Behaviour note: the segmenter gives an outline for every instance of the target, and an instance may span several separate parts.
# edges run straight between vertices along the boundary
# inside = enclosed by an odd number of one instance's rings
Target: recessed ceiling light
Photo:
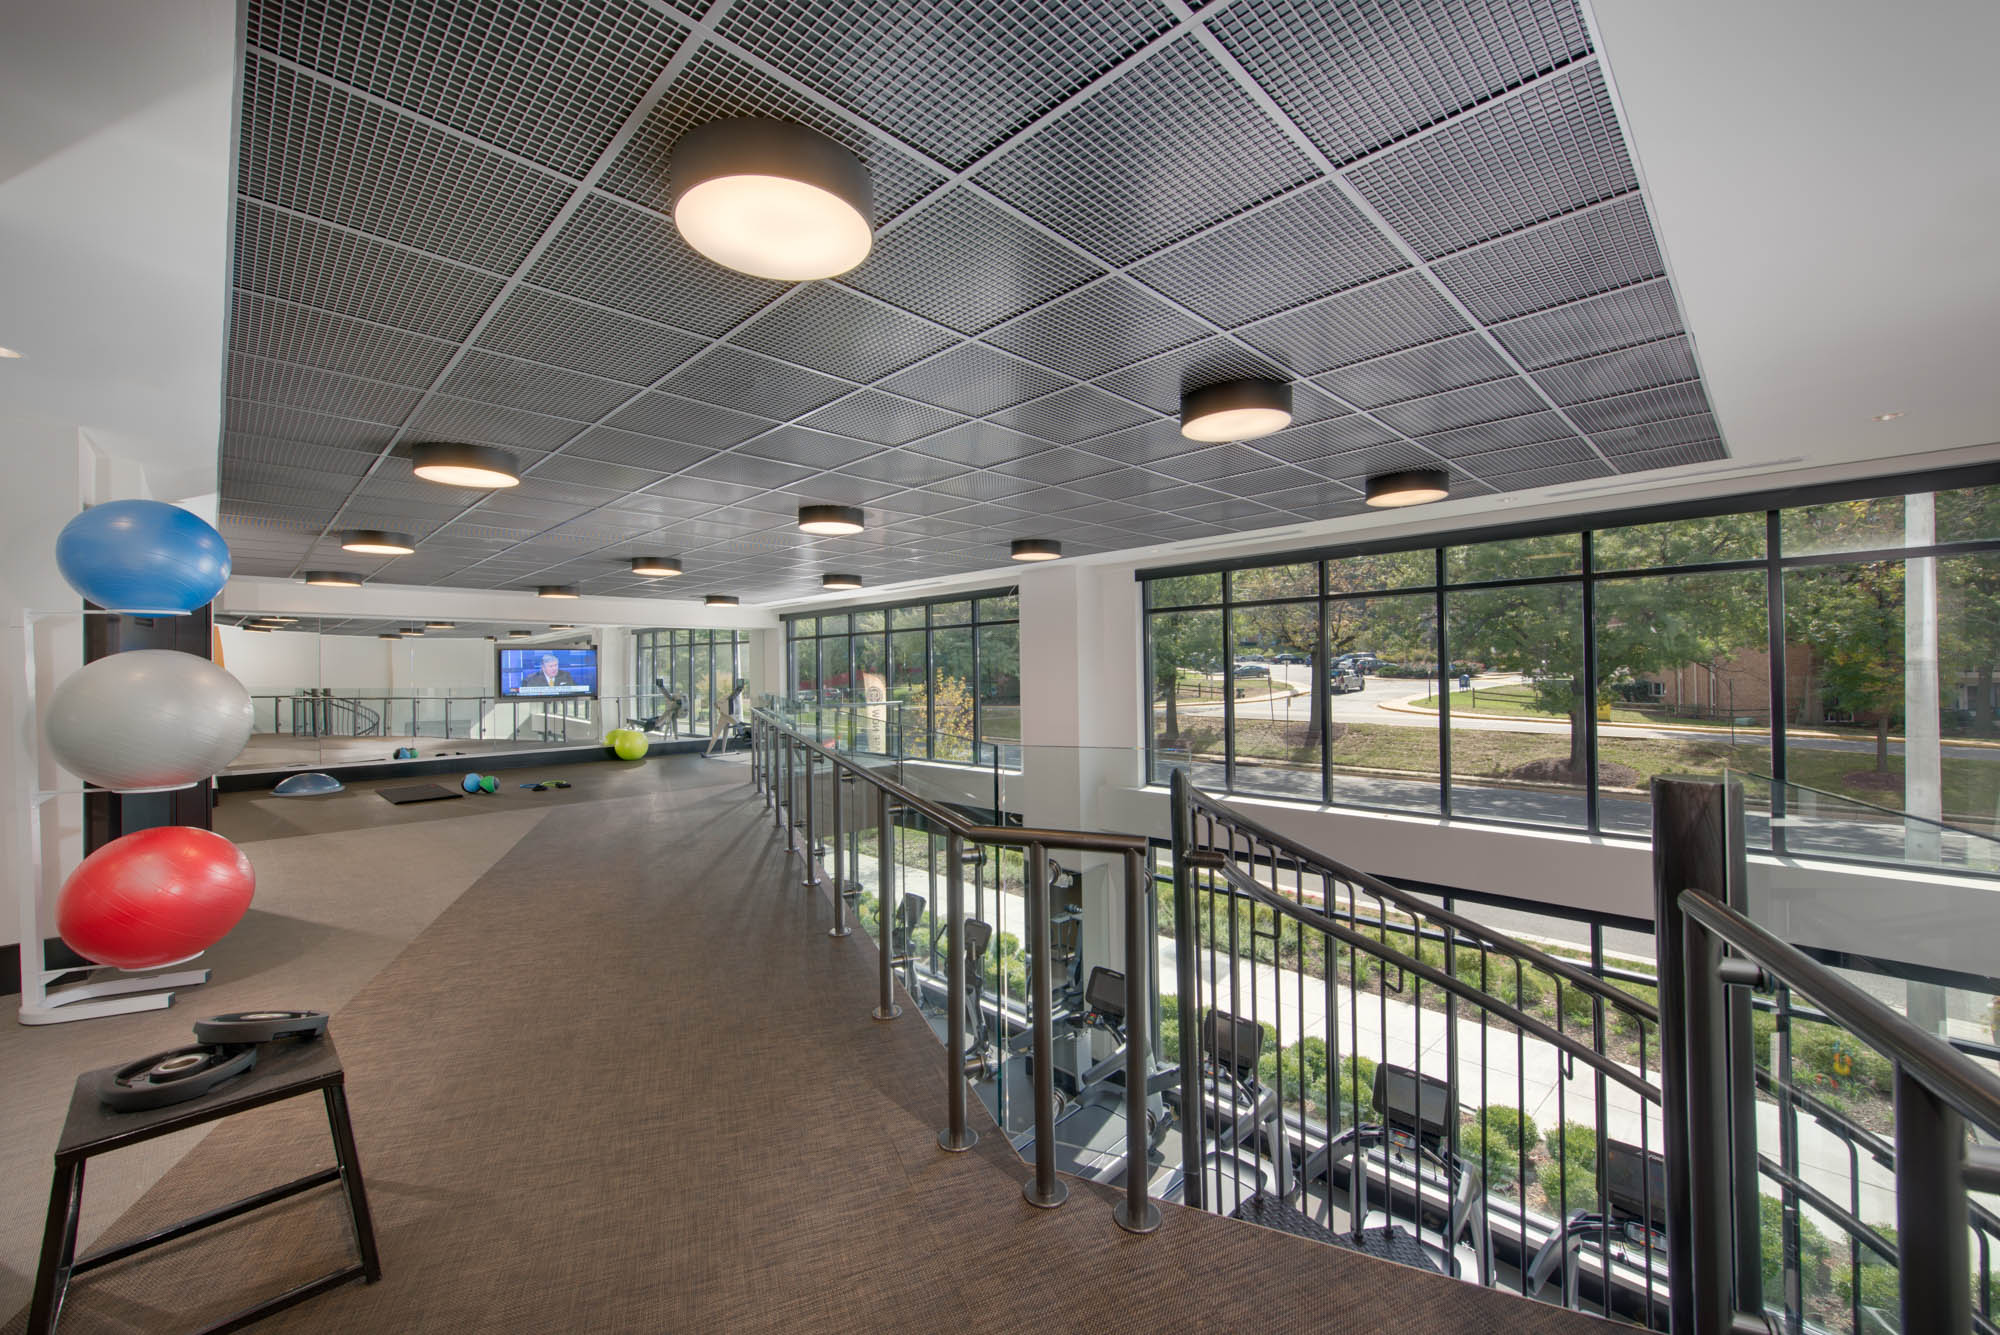
[[[830,590],[838,590],[857,589],[863,587],[863,581],[860,576],[850,574],[828,573],[823,576],[823,588]]]
[[[258,620],[279,623],[296,623],[300,618],[287,615],[265,614],[256,619]]]
[[[567,631],[575,629],[574,625],[570,623],[550,623],[548,629],[552,631]]]
[[[457,487],[477,489],[496,489],[517,486],[520,481],[512,454],[496,447],[454,442],[426,442],[413,445],[411,455],[415,475],[425,480]]]
[[[1183,393],[1181,403],[1182,435],[1193,440],[1216,442],[1248,440],[1268,435],[1287,427],[1292,421],[1293,391],[1290,382],[1272,379],[1240,379],[1213,384]]]
[[[510,638],[521,638],[530,636],[531,632],[524,629],[515,629],[507,631]]]
[[[268,624],[244,623],[239,626],[239,629],[249,632],[262,633],[269,633],[276,628]]]
[[[1054,540],[1034,538],[1013,540],[1011,551],[1011,559],[1024,562],[1035,562],[1059,559],[1062,554],[1061,544]]]
[[[363,577],[355,573],[334,571],[306,571],[302,581],[309,586],[328,587],[360,587],[364,582]]]
[[[580,595],[575,585],[545,585],[537,587],[537,597],[551,599],[577,599]]]
[[[448,630],[456,628],[455,622],[447,621],[432,620],[425,623],[425,629],[442,630]]]
[[[865,529],[865,515],[859,507],[840,505],[818,504],[801,507],[798,512],[798,528],[804,532],[817,535],[838,536],[857,534]]]
[[[867,257],[872,244],[872,185],[866,167],[846,148],[802,126],[759,119],[726,119],[694,128],[675,142],[670,154],[671,212],[682,237],[694,250],[723,266],[758,277],[790,282],[827,278],[849,271]]]
[[[22,358],[23,354],[13,348],[7,347],[0,347],[0,359],[18,359]]]
[[[385,640],[399,640],[403,638],[402,634],[398,632],[386,632],[382,633],[378,633],[378,638]]]
[[[342,535],[341,546],[343,550],[360,554],[390,556],[408,555],[416,552],[414,541],[411,535],[381,530],[362,529],[348,531]]]
[[[1900,419],[1907,414],[1903,411],[1896,411],[1874,415],[1873,420],[1879,422],[1886,422]]]
[[[718,607],[739,605],[739,598],[733,595],[712,594],[704,596],[704,605]]]
[[[1449,480],[1447,470],[1426,468],[1386,472],[1368,477],[1366,483],[1365,504],[1379,508],[1397,508],[1444,500],[1449,494]]]
[[[651,557],[632,558],[630,569],[633,574],[648,577],[674,577],[682,574],[682,564],[678,558]]]

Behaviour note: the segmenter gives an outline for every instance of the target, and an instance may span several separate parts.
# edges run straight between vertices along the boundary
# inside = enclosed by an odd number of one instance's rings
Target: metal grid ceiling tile
[[[909,487],[920,487],[966,471],[962,465],[940,458],[913,451],[898,448],[879,452],[854,462],[839,470],[842,474]]]
[[[1181,395],[1186,390],[1236,378],[1289,378],[1274,362],[1242,347],[1232,339],[1216,336],[1126,366],[1094,381],[1101,388],[1165,414],[1178,415]],[[1336,410],[1320,396],[1299,394],[1294,390],[1294,421],[1301,421]]]
[[[1682,332],[1681,319],[1666,279],[1661,278],[1495,326],[1493,332],[1507,350],[1532,370],[1662,338]]]
[[[234,295],[230,325],[231,350],[373,379],[420,387],[430,385],[455,350],[453,343],[419,336],[239,291]]]
[[[506,273],[518,266],[574,190],[565,183],[253,55],[246,63],[243,97],[245,127],[238,160],[238,188],[248,197],[347,226],[433,254]]]
[[[1656,388],[1696,379],[1697,373],[1688,339],[1678,336],[1555,366],[1534,373],[1536,381],[1560,403],[1567,405],[1637,390]]]
[[[976,182],[1101,257],[1122,265],[1313,177],[1314,166],[1192,36],[1185,36],[1016,144],[975,175]]]
[[[972,335],[1100,276],[1104,271],[986,200],[957,187],[881,236],[866,261],[841,281],[894,304]]]
[[[1037,482],[1004,474],[988,469],[982,469],[962,474],[930,485],[924,489],[935,494],[960,498],[961,501],[974,500],[989,501],[1033,491],[1042,484]]]
[[[879,452],[880,446],[869,442],[802,426],[789,425],[777,428],[744,445],[739,452],[768,459],[799,464],[817,470],[834,469]]]
[[[726,269],[696,254],[667,220],[595,194],[584,201],[532,268],[527,279],[541,286],[704,335],[719,336],[777,297],[783,286]]]
[[[1479,319],[1489,323],[1559,305],[1658,276],[1665,268],[1641,198],[1635,192],[1597,208],[1560,218],[1436,262],[1433,270]]]
[[[1079,379],[1087,379],[1200,338],[1207,330],[1123,277],[1112,277],[1040,306],[985,334],[985,341]]]
[[[606,426],[679,441],[711,449],[720,449],[732,446],[770,429],[775,422],[728,408],[655,392],[648,393],[607,420]]]
[[[230,432],[224,435],[220,474],[226,482],[234,470],[282,473],[308,473],[321,476],[359,477],[368,471],[381,447],[387,444],[390,434],[385,428],[380,434],[380,444],[373,450],[329,448],[280,439],[273,439]]]
[[[1720,439],[1710,438],[1682,445],[1614,455],[1613,460],[1620,472],[1626,473],[1652,469],[1678,467],[1727,458],[1727,453]]]
[[[1203,447],[1203,443],[1191,440],[1181,434],[1178,421],[1158,418],[1083,441],[1077,447],[1090,453],[1128,465],[1151,465],[1160,460],[1190,453]]]
[[[577,178],[595,162],[679,46],[686,30],[641,0],[575,1],[522,6],[497,0],[461,0],[412,6],[376,0],[252,0],[247,18],[250,44]]]
[[[1221,444],[1198,449],[1194,451],[1154,462],[1150,466],[1158,472],[1189,482],[1201,482],[1260,470],[1272,466],[1272,459],[1251,447],[1239,444]]]
[[[1575,432],[1552,410],[1428,434],[1420,438],[1423,445],[1444,455],[1454,457],[1500,448],[1535,444],[1548,441],[1577,439]]]
[[[517,286],[482,331],[477,346],[510,355],[633,384],[650,384],[706,346],[692,335],[636,319],[530,286]]]
[[[1617,455],[1656,450],[1688,444],[1720,435],[1717,424],[1711,413],[1703,412],[1686,417],[1661,420],[1594,433],[1593,438],[1608,454]]]
[[[741,454],[718,454],[686,470],[688,477],[715,480],[766,489],[782,486],[810,475],[811,469]]]
[[[401,423],[418,404],[422,394],[414,389],[237,353],[230,356],[227,392],[230,396],[387,424]]]
[[[1500,491],[1514,491],[1587,481],[1614,475],[1615,470],[1594,458],[1586,462],[1484,476],[1481,480]]]
[[[852,383],[724,344],[714,344],[702,355],[673,374],[659,388],[684,397],[747,410],[771,420],[789,420],[852,391]]]
[[[711,121],[735,117],[765,118],[803,125],[844,145],[863,159],[873,179],[877,223],[888,220],[944,182],[942,177],[895,145],[761,73],[720,47],[705,42],[602,177],[600,188],[664,214],[670,211],[668,167],[672,145],[688,130]]]
[[[1699,382],[1687,382],[1679,384],[1626,394],[1570,406],[1568,412],[1582,429],[1592,433],[1706,413],[1709,406]]]
[[[1210,25],[1220,40],[1327,156],[1342,164],[1588,53],[1591,44],[1581,15],[1569,0],[1464,0],[1370,4],[1330,4],[1315,0],[1244,0],[1225,9]]]
[[[1023,0],[1000,7],[981,0],[940,0],[927,4],[848,4],[822,0],[782,0],[769,4],[735,6],[721,19],[720,33],[823,95],[958,170],[966,167],[985,151],[1173,25],[1172,11],[1152,0],[1104,0],[1085,6],[1054,0]]]
[[[920,439],[907,448],[926,455],[973,467],[983,467],[1023,457],[1052,447],[1049,441],[989,422],[969,422],[932,436]]]
[[[734,342],[772,356],[860,382],[873,381],[958,341],[950,331],[831,284],[821,283],[795,289],[783,301],[731,337]]]
[[[1246,327],[1238,332],[1244,340],[1302,375],[1312,376],[1351,362],[1369,359],[1464,331],[1469,327],[1455,309],[1419,274],[1402,274],[1332,296]]]
[[[233,283],[239,288],[455,341],[463,339],[504,287],[501,278],[415,254],[246,201],[238,201]]]
[[[879,382],[882,389],[972,416],[983,416],[1063,388],[1066,380],[1043,368],[986,345],[968,343],[925,359]]]
[[[897,445],[947,428],[965,420],[958,414],[872,390],[863,390],[820,409],[801,420],[801,425],[824,431],[834,432],[882,445]]]
[[[1173,494],[1182,488],[1178,480],[1130,468],[1115,468],[1110,471],[1072,481],[1066,485],[1073,494],[1099,499],[1132,501],[1144,497],[1148,505],[1158,503],[1156,498]]]
[[[1459,456],[1456,463],[1482,476],[1512,473],[1538,468],[1579,463],[1598,457],[1580,437]]]
[[[1594,65],[1553,75],[1510,98],[1353,168],[1348,176],[1359,191],[1419,253],[1430,259],[1633,189],[1637,183],[1600,70]]]
[[[439,393],[510,407],[517,407],[585,421],[597,419],[637,393],[637,386],[471,349],[439,387]]]
[[[1480,333],[1468,333],[1331,371],[1315,378],[1315,383],[1349,403],[1365,409],[1503,378],[1513,373],[1511,367]]]
[[[1089,385],[1078,385],[991,415],[994,422],[1058,443],[1071,444],[1142,422],[1148,417],[1147,410]]]
[[[407,436],[413,441],[442,440],[479,443],[538,453],[555,449],[585,430],[585,423],[449,397],[433,395],[409,425]]]
[[[393,425],[374,423],[231,398],[226,400],[225,411],[230,436],[246,440],[283,441],[332,449],[379,453],[396,434]]]
[[[1524,380],[1516,376],[1376,409],[1373,416],[1408,435],[1418,435],[1538,412],[1546,408],[1546,401]]]
[[[1229,495],[1261,500],[1305,486],[1312,486],[1323,481],[1316,474],[1290,465],[1276,464],[1260,469],[1206,480],[1205,485]]]
[[[1233,327],[1304,303],[1406,267],[1401,252],[1330,183],[1307,186],[1189,240],[1133,267],[1132,275],[1221,326]]]
[[[1102,457],[1067,447],[1059,447],[995,466],[993,471],[1050,485],[1064,484],[1112,470],[1117,466]]]
[[[783,488],[796,504],[822,504],[868,505],[883,497],[895,494],[903,489],[894,484],[878,482],[843,474],[824,473],[795,480]],[[793,550],[801,536],[796,533],[796,512],[788,531],[779,533],[774,540],[786,550]]]

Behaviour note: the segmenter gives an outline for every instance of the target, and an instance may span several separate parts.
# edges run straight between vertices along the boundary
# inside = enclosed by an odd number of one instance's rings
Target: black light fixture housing
[[[1014,539],[1011,549],[1011,559],[1022,562],[1035,562],[1059,559],[1062,555],[1061,545],[1058,541],[1040,538]]]
[[[738,606],[740,601],[736,595],[710,594],[705,596],[704,601],[705,605],[713,607]]]
[[[824,574],[822,580],[823,588],[830,590],[849,590],[863,587],[863,579],[858,575],[835,573]]]
[[[412,555],[416,549],[414,538],[409,534],[373,529],[358,529],[344,532],[341,536],[341,546],[343,550],[360,554],[386,556]]]
[[[307,586],[326,587],[361,587],[365,579],[360,575],[348,571],[304,571],[303,581]]]
[[[1181,434],[1186,438],[1207,442],[1241,441],[1269,435],[1292,424],[1293,388],[1289,381],[1261,378],[1246,378],[1217,383],[1184,392],[1181,401]]]
[[[524,629],[510,629],[508,633],[509,638],[523,638],[528,637],[533,633]]]
[[[378,639],[387,640],[400,640],[405,637],[399,632],[384,632],[378,634]]]
[[[537,587],[537,597],[549,599],[575,599],[581,596],[575,585],[542,585]]]
[[[680,558],[654,557],[634,557],[629,565],[632,574],[645,577],[662,578],[675,577],[684,573]]]
[[[873,192],[869,172],[857,156],[841,145],[801,125],[762,119],[736,118],[711,122],[686,132],[670,152],[670,212],[683,239],[697,252],[725,267],[757,277],[789,282],[830,278],[856,267],[872,247]]]
[[[1366,479],[1365,504],[1379,508],[1398,508],[1441,501],[1449,495],[1449,474],[1444,468],[1419,468],[1380,473]]]
[[[412,446],[411,455],[414,473],[419,478],[444,485],[472,489],[498,489],[516,486],[520,481],[513,455],[505,450],[491,446],[455,442],[423,442]]]
[[[430,630],[451,630],[456,628],[456,623],[451,621],[431,620],[424,623],[425,629]]]
[[[860,507],[829,504],[801,506],[798,512],[798,528],[805,533],[826,536],[843,536],[861,533],[865,527],[865,515]]]

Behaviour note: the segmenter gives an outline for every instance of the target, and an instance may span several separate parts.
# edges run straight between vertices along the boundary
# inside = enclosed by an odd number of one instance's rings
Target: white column
[[[1905,811],[1932,821],[1941,819],[1941,741],[1940,737],[1937,560],[1933,556],[1907,559],[1905,573],[1905,718],[1904,733]],[[1906,544],[1911,547],[1931,546],[1935,541],[1935,496],[1927,493],[1905,497]],[[1913,864],[1935,863],[1941,847],[1935,826],[1906,822],[1906,855]]]

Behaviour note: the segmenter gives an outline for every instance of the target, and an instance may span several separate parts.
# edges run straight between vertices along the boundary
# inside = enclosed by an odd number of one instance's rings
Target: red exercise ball
[[[57,926],[62,940],[88,960],[125,969],[150,968],[181,960],[205,950],[228,933],[248,910],[256,880],[248,858],[226,838],[199,828],[168,826],[138,831],[118,838],[87,856],[62,884],[57,903]]]

